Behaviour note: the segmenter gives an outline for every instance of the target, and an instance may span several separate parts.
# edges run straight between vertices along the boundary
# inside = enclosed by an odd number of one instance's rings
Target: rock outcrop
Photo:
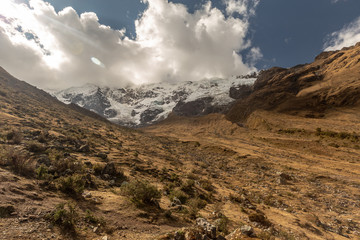
[[[240,99],[231,109],[227,114],[227,118],[234,122],[244,121],[252,112],[258,109],[267,110],[275,110],[281,112],[287,112],[293,114],[300,114],[307,117],[319,117],[326,110],[336,107],[356,105],[359,103],[360,95],[360,42],[357,45],[349,48],[345,48],[339,51],[335,51],[322,53],[316,57],[314,62],[309,64],[298,65],[289,69],[274,67],[266,71],[262,71],[253,86],[251,94],[247,97]]]

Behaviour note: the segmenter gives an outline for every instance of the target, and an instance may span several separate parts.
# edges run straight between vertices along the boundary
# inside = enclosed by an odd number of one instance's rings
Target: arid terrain
[[[229,239],[360,239],[360,112],[359,101],[360,85],[359,60],[360,44],[355,47],[320,55],[314,63],[289,69],[271,69],[261,73],[251,93],[238,101],[227,115],[215,114],[199,117],[183,117],[172,115],[161,123],[139,130],[127,129],[113,124],[89,111],[61,103],[44,92],[12,77],[4,69],[0,71],[0,239]]]

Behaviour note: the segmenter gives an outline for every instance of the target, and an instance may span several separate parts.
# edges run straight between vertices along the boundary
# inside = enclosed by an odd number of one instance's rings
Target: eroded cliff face
[[[322,53],[316,57],[313,63],[300,65],[287,69],[276,67],[261,72],[252,89],[252,93],[247,97],[236,102],[227,114],[228,119],[234,122],[241,121],[245,119],[254,111],[258,109],[267,110],[274,110],[307,116],[320,117],[325,110],[340,106],[355,105],[359,104],[360,90],[360,42],[357,45],[337,51],[327,52]]]

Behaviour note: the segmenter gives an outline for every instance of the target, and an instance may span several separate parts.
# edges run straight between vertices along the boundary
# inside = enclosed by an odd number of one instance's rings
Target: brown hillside
[[[215,240],[265,239],[356,239],[360,237],[359,193],[360,185],[360,113],[356,106],[340,106],[334,111],[325,111],[323,118],[307,118],[286,112],[259,110],[255,106],[244,124],[230,122],[222,115],[216,114],[195,118],[173,116],[158,125],[139,130],[126,129],[112,124],[88,111],[61,103],[44,92],[14,78],[1,69],[0,84],[0,239],[141,239],[176,240],[208,239]],[[257,88],[266,90],[266,86],[258,81]],[[282,110],[274,104],[268,109]],[[274,70],[284,72],[289,70]]]
[[[343,49],[339,51],[325,52],[316,57],[314,62],[310,64],[299,65],[289,69],[279,68],[275,67],[262,72],[253,87],[253,91],[251,95],[245,99],[238,101],[227,114],[228,119],[234,122],[241,121],[245,119],[254,111],[258,109],[267,110],[272,110],[315,117],[321,116],[324,111],[335,107],[359,105],[360,95],[360,42],[356,46]]]
[[[359,227],[360,213],[358,209],[360,197],[360,111],[359,107],[360,61],[360,43],[355,46],[339,51],[320,54],[312,64],[300,65],[290,69],[275,68],[262,72],[255,84],[250,96],[236,103],[227,116],[216,114],[193,118],[186,118],[173,115],[158,125],[148,127],[144,130],[159,136],[168,136],[185,141],[199,142],[200,146],[211,146],[224,151],[224,155],[235,151],[237,158],[227,157],[226,162],[210,162],[207,171],[221,175],[213,180],[221,186],[222,195],[226,196],[226,191],[233,188],[243,197],[239,202],[243,209],[238,211],[231,196],[223,201],[223,213],[234,221],[239,215],[242,220],[249,218],[251,227],[251,212],[244,199],[249,196],[257,196],[249,201],[266,216],[266,218],[284,232],[277,235],[273,234],[258,233],[257,237],[263,239],[359,239],[360,235],[359,228],[352,228],[344,222],[354,221]],[[262,225],[263,230],[272,232]],[[246,239],[242,234],[238,239]],[[338,220],[343,223],[337,225]]]

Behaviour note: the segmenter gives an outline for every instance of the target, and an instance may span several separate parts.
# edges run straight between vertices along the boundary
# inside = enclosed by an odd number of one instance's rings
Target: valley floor
[[[360,113],[358,108],[349,108],[330,112],[322,119],[306,118],[277,113],[262,111],[253,112],[245,124],[236,124],[228,122],[223,115],[211,115],[200,118],[174,118],[157,126],[149,127],[146,131],[161,136],[169,136],[177,138],[183,141],[198,141],[203,148],[213,151],[236,152],[230,157],[224,162],[209,161],[204,168],[207,175],[213,176],[212,180],[216,185],[223,202],[224,213],[235,223],[241,222],[249,224],[248,216],[253,211],[239,206],[226,196],[238,193],[246,193],[247,198],[266,216],[268,220],[286,232],[284,239],[360,239],[360,143],[359,139],[360,125]],[[188,168],[196,169],[195,165]]]
[[[360,125],[359,109],[343,109],[328,113],[322,119],[306,118],[262,111],[254,112],[244,124],[235,124],[227,121],[223,115],[210,115],[198,118],[173,117],[159,124],[138,131],[121,128],[108,123],[63,119],[58,123],[47,122],[46,143],[40,144],[44,149],[34,150],[34,141],[41,141],[38,130],[43,130],[43,125],[6,113],[0,114],[2,135],[1,150],[9,148],[31,151],[31,157],[37,161],[46,155],[54,162],[52,148],[82,165],[84,170],[76,174],[67,172],[52,176],[54,180],[33,177],[24,177],[11,171],[9,166],[3,164],[0,170],[0,239],[171,239],[169,233],[194,227],[195,218],[201,216],[218,226],[220,234],[225,236],[244,225],[250,226],[254,232],[251,239],[360,239]],[[136,207],[121,190],[123,183],[117,184],[120,168],[127,181],[146,180],[161,190],[159,205]],[[62,202],[70,212],[72,203],[77,213],[76,235],[71,235],[69,229],[54,223],[54,212]],[[62,189],[67,176],[79,176],[86,179],[85,189],[77,198]],[[24,136],[22,143],[9,145],[5,136],[15,126],[23,126],[21,131]],[[174,196],[187,202],[182,207],[170,206]],[[250,239],[242,233],[239,237],[226,239]],[[89,149],[80,148],[86,141]],[[56,166],[56,171],[61,167],[52,162],[49,166]],[[117,170],[110,170],[113,162]],[[77,136],[84,142],[76,143]]]

